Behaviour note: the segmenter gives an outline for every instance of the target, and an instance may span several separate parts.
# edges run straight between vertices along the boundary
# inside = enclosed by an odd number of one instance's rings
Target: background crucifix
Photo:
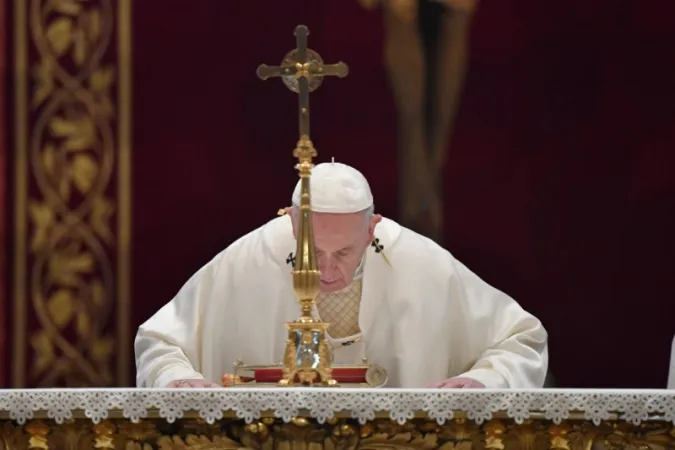
[[[468,64],[469,30],[477,0],[359,0],[362,5],[369,9],[381,4],[383,11],[385,34],[384,50],[386,68],[394,96],[398,116],[399,186],[399,219],[402,224],[441,243],[443,230],[443,184],[442,173]]]

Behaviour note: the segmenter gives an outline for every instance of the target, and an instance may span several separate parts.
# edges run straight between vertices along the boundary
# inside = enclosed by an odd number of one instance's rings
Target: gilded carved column
[[[15,234],[13,296],[13,345],[12,384],[16,387],[97,386],[128,385],[131,361],[129,320],[130,262],[130,193],[131,111],[130,0],[16,0],[14,13],[15,87],[16,91],[14,169]]]

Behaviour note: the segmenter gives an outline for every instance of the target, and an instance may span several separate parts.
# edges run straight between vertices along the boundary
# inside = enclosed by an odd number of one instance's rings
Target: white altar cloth
[[[231,388],[227,389],[56,389],[34,390],[0,390],[0,418],[6,417],[22,424],[40,414],[61,423],[79,412],[96,423],[106,419],[114,412],[134,422],[149,416],[151,412],[170,422],[183,417],[186,413],[195,412],[209,423],[219,420],[228,410],[249,423],[267,412],[287,422],[304,412],[321,423],[339,414],[347,414],[363,423],[384,412],[393,420],[402,423],[421,413],[441,424],[453,418],[459,411],[478,423],[490,420],[496,414],[502,414],[518,423],[535,416],[558,423],[576,413],[598,425],[603,420],[618,419],[637,424],[649,420],[663,420],[675,424],[675,390],[579,390],[557,389],[521,390],[375,389],[335,388]]]

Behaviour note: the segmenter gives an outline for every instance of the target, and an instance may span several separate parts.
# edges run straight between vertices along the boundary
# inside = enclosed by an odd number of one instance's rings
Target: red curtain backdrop
[[[7,307],[8,289],[6,281],[8,267],[7,265],[9,248],[7,238],[7,228],[11,226],[6,199],[8,176],[6,165],[8,143],[6,133],[7,122],[6,111],[8,107],[9,90],[7,82],[9,66],[7,62],[8,53],[6,44],[7,40],[7,16],[5,0],[0,0],[0,328],[0,366],[4,367],[0,371],[0,388],[5,386],[5,367],[9,366],[7,359],[5,348],[7,340],[8,321],[6,315]]]
[[[670,347],[675,327],[666,309],[675,299],[675,244],[671,234],[675,226],[675,179],[672,174],[675,137],[673,45],[675,41],[675,2],[626,0],[544,2],[533,0],[482,1],[473,30],[470,71],[446,172],[446,240],[451,251],[486,280],[510,294],[544,321],[550,333],[551,369],[559,387],[665,387]],[[371,182],[379,212],[396,218],[396,155],[393,105],[382,64],[382,31],[379,13],[362,11],[355,0],[233,2],[218,0],[165,0],[160,8],[155,2],[134,2],[134,328],[172,297],[190,275],[230,242],[274,217],[278,207],[287,206],[295,179],[292,154],[297,137],[296,97],[277,80],[260,81],[254,74],[258,63],[278,63],[294,45],[293,28],[302,22],[311,28],[310,44],[328,62],[343,60],[350,65],[350,76],[341,80],[328,79],[312,99],[313,136],[322,162],[334,158],[360,168]]]

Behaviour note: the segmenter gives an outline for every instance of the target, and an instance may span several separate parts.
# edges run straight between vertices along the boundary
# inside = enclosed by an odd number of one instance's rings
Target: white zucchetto
[[[350,166],[341,163],[331,162],[316,165],[311,172],[310,183],[312,207],[312,212],[345,214],[364,211],[373,205],[373,198],[369,184],[362,173]],[[292,196],[292,204],[296,206],[300,205],[301,182],[299,179]]]

